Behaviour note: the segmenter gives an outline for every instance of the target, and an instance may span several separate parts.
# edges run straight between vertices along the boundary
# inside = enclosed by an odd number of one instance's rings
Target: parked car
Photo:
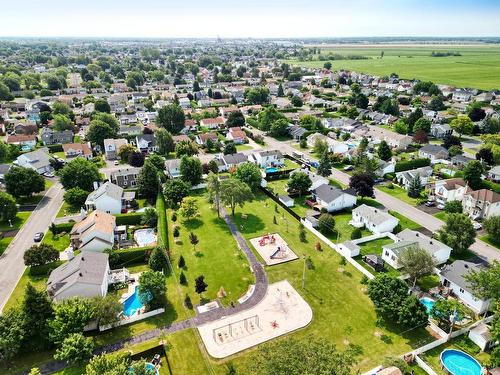
[[[478,222],[474,221],[472,221],[473,227],[475,230],[479,230],[482,229],[482,224]]]
[[[428,201],[424,204],[428,207],[433,207],[435,206],[435,202],[433,201]]]
[[[349,166],[345,166],[343,169],[343,171],[350,171],[354,169],[355,168],[351,165],[347,165]]]
[[[443,210],[445,207],[445,205],[443,204],[439,204],[437,207],[438,209]]]
[[[39,232],[35,233],[35,234],[33,238],[34,242],[38,242],[42,241],[43,237],[44,237],[44,233],[40,232]]]
[[[119,161],[117,160],[115,160],[114,163],[115,166],[119,165]]]

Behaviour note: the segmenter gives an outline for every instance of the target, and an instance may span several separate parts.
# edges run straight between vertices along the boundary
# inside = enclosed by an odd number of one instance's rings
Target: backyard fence
[[[103,325],[104,326],[99,326],[99,331],[103,331],[111,329],[117,327],[125,325],[139,321],[147,318],[161,314],[165,312],[165,308],[162,308],[154,310],[141,314],[136,314],[130,317],[125,318],[113,324]]]
[[[277,203],[286,211],[291,215],[297,220],[300,222],[301,221],[301,217],[295,212],[291,209],[283,204],[276,195],[271,192],[267,189],[263,187],[260,187],[261,191],[270,198]]]

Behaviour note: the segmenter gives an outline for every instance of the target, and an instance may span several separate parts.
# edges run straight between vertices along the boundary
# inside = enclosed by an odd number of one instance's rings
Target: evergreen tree
[[[317,171],[320,176],[326,177],[330,176],[332,167],[333,167],[330,156],[329,155],[327,151],[324,151],[319,161],[319,165]]]
[[[27,344],[35,349],[42,348],[46,348],[50,345],[49,336],[50,327],[48,322],[53,318],[54,313],[50,299],[49,299],[45,290],[38,290],[29,282],[26,287],[22,306],[26,327],[29,327],[29,341]]]
[[[382,140],[378,147],[377,153],[381,160],[387,161],[391,159],[392,155],[392,151],[390,147],[386,141],[384,140]]]
[[[138,193],[142,196],[148,199],[155,199],[158,193],[159,183],[158,172],[154,165],[147,160],[146,161],[139,174],[137,181]]]
[[[201,295],[207,289],[208,285],[204,280],[204,276],[202,274],[195,279],[195,292]]]
[[[165,251],[162,247],[155,247],[152,252],[150,256],[149,261],[148,263],[150,268],[154,271],[163,271],[168,269],[169,268],[167,255]]]
[[[417,174],[410,182],[408,189],[408,196],[414,198],[419,198],[420,196],[421,190],[422,190],[420,177]]]

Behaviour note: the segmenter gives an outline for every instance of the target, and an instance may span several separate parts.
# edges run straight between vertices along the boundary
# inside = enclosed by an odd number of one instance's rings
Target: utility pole
[[[303,267],[302,284],[302,289],[306,288],[305,287],[305,281],[306,265],[306,257],[307,256],[303,255],[304,263]]]

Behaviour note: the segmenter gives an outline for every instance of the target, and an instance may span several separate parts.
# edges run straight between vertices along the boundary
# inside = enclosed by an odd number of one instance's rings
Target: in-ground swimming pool
[[[420,298],[420,301],[425,307],[428,315],[431,315],[431,311],[435,303],[436,302],[432,299],[427,297],[422,297],[424,298]]]
[[[147,228],[145,229],[140,229],[135,231],[134,234],[134,239],[136,243],[137,243],[139,247],[152,246],[156,245],[157,241],[157,237],[152,228]]]
[[[131,316],[135,314],[143,305],[139,298],[137,288],[135,288],[134,293],[126,299],[123,303],[123,312],[126,317]]]
[[[443,365],[447,371],[453,375],[481,375],[481,366],[478,361],[466,353],[459,350],[451,349],[447,349],[441,352],[440,358]]]
[[[277,172],[278,170],[278,169],[274,167],[268,167],[264,170],[268,173],[270,173]]]

